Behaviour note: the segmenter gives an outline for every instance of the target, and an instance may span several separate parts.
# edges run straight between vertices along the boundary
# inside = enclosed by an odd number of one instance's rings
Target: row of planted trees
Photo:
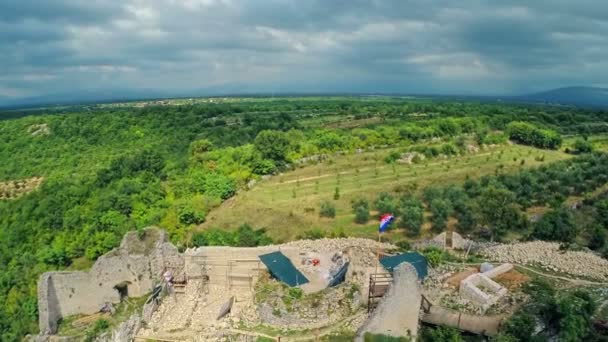
[[[512,175],[485,176],[479,180],[467,179],[463,185],[431,186],[419,191],[412,187],[400,193],[381,192],[372,202],[362,198],[352,201],[352,207],[355,223],[367,224],[371,218],[371,209],[380,214],[391,213],[398,218],[394,227],[405,228],[409,236],[417,236],[428,215],[432,231],[440,232],[446,229],[449,219],[454,217],[456,230],[465,233],[473,232],[489,239],[501,239],[510,231],[514,231],[528,238],[566,242],[574,242],[576,238],[582,234],[590,248],[601,251],[606,249],[608,230],[608,199],[602,195],[589,197],[575,209],[567,200],[573,196],[579,196],[600,187],[608,181],[608,155],[595,153],[531,170],[524,170]],[[529,220],[526,210],[533,207],[543,208],[543,215],[533,220]]]

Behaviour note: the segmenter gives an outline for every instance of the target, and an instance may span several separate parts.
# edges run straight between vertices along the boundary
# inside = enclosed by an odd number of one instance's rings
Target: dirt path
[[[578,286],[580,285],[584,286],[589,285],[608,285],[608,283],[606,282],[598,282],[575,278],[568,278],[566,277],[549,274],[548,274],[538,271],[526,266],[518,264],[513,264],[515,265],[522,268],[539,275],[550,278],[562,280],[569,282],[570,282],[574,285]]]

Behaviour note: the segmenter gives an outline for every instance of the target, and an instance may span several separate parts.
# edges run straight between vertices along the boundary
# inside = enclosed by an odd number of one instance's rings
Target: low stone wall
[[[507,272],[513,269],[513,265],[506,263],[483,273],[479,273],[473,274],[461,281],[460,285],[459,292],[462,297],[470,300],[480,305],[484,310],[495,303],[503,296],[507,293],[507,289],[490,279]]]
[[[483,273],[485,276],[492,279],[504,273],[508,272],[513,269],[513,265],[509,263],[506,263],[499,266],[495,267],[490,270]]]

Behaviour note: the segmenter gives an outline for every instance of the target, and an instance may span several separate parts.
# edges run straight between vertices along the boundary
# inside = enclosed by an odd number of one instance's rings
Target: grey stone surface
[[[365,333],[379,334],[397,337],[408,336],[415,337],[417,334],[419,314],[419,310],[421,303],[421,291],[416,271],[411,264],[404,262],[395,268],[393,274],[393,282],[373,313],[369,318],[357,332],[357,341],[362,341]]]
[[[124,342],[133,340],[142,323],[141,318],[138,314],[134,314],[126,321],[122,323],[112,331],[105,334],[96,338],[95,342]]]
[[[57,322],[60,318],[78,314],[91,314],[97,312],[107,303],[120,303],[121,295],[115,286],[126,286],[127,291],[126,295],[130,297],[140,297],[151,291],[153,280],[168,265],[183,268],[183,258],[174,246],[168,243],[164,232],[157,229],[147,229],[144,237],[140,238],[136,232],[130,232],[125,235],[120,246],[99,258],[88,272],[81,271],[67,272],[48,272],[42,275],[39,281],[38,287],[39,323],[41,335],[54,334],[57,330]]]
[[[548,271],[569,274],[578,277],[585,277],[602,281],[608,281],[608,260],[604,259],[599,256],[587,251],[561,251],[558,243],[539,241],[534,241],[530,242],[499,245],[484,249],[481,253],[490,260],[520,264],[540,267]]]

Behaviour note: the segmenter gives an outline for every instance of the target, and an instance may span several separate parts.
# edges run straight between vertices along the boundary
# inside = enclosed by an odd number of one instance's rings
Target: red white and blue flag
[[[382,214],[380,221],[379,232],[384,232],[388,227],[394,218],[395,217],[391,214],[384,214],[383,216]]]

